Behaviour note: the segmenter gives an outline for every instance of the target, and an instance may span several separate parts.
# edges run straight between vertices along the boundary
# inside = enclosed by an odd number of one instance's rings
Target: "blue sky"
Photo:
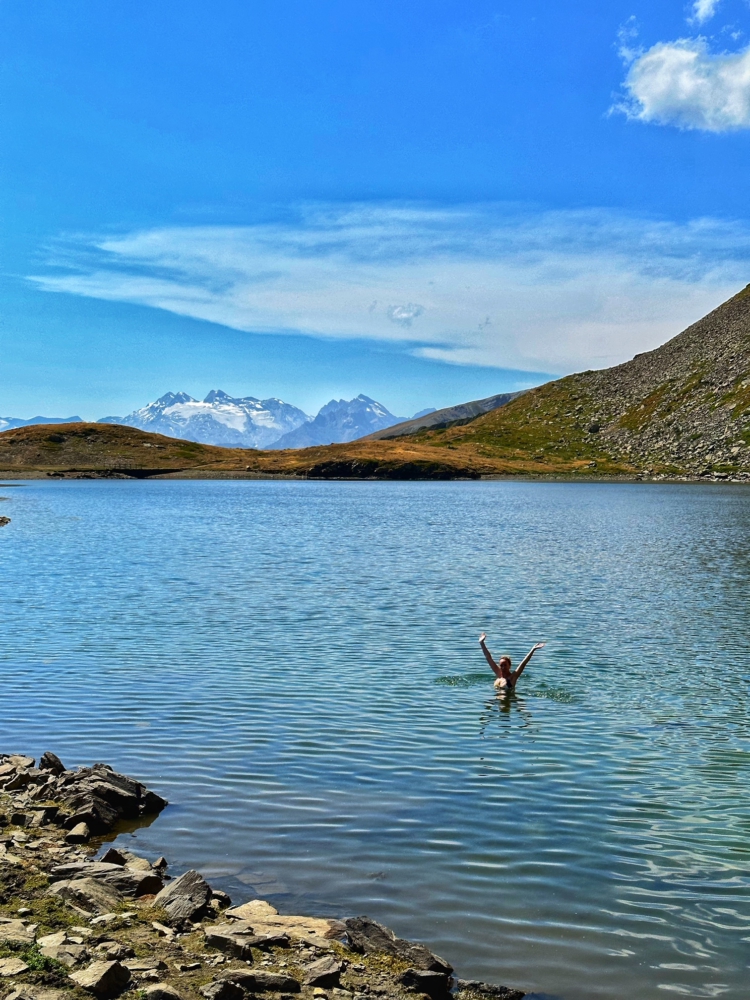
[[[75,0],[0,0],[1,204],[0,415],[125,413],[168,390],[280,396],[313,412],[331,396],[372,395],[400,414],[537,383],[550,375],[616,363],[664,341],[750,280],[750,8],[745,0],[556,3],[533,0],[322,2]]]

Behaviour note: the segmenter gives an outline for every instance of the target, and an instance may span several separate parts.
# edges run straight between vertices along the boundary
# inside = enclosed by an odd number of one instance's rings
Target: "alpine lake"
[[[10,482],[0,487],[0,513],[13,519],[0,533],[0,751],[59,754],[68,766],[104,761],[166,795],[171,805],[151,826],[121,832],[117,841],[148,856],[167,855],[173,874],[194,867],[238,902],[261,896],[283,912],[338,916],[367,914],[449,959],[460,976],[524,988],[534,996],[567,1000],[663,1000],[664,996],[748,999],[750,978],[750,488],[730,485],[502,482],[93,481]],[[493,654],[510,653],[515,665],[535,641],[546,641],[510,697],[497,696],[476,639],[484,629]]]

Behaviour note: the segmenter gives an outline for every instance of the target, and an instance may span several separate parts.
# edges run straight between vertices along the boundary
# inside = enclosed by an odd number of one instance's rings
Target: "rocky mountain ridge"
[[[661,347],[612,368],[575,374],[531,390],[502,408],[477,418],[463,427],[448,429],[429,437],[430,445],[455,449],[468,446],[489,458],[529,455],[541,468],[587,463],[589,468],[646,474],[730,477],[750,472],[750,285]]]
[[[115,423],[176,438],[227,447],[254,448],[266,448],[284,434],[312,419],[301,410],[276,398],[261,400],[254,397],[233,398],[221,390],[211,390],[202,402],[185,393],[167,393],[155,401],[123,417],[104,417],[99,423]]]
[[[282,436],[269,447],[275,449],[304,448],[335,443],[346,443],[384,429],[392,427],[409,419],[395,416],[382,404],[360,393],[360,395],[351,400],[333,400],[323,406],[315,418]]]

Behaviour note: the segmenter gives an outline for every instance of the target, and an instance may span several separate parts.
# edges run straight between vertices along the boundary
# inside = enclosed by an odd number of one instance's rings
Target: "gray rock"
[[[181,994],[174,988],[165,984],[155,983],[145,988],[144,993],[147,1000],[183,1000]]]
[[[111,886],[126,896],[139,896],[159,893],[163,886],[161,878],[150,870],[146,871],[136,870],[116,864],[110,864],[102,862],[74,862],[56,866],[49,871],[51,880],[78,878],[91,878]]]
[[[449,996],[452,980],[450,976],[444,973],[419,969],[408,969],[398,977],[398,981],[407,988],[426,995],[436,1000],[442,1000]]]
[[[41,954],[65,965],[71,967],[87,957],[88,953],[84,947],[73,943],[66,942],[59,945],[46,946],[39,949]]]
[[[253,972],[254,988],[250,991],[259,992],[270,992],[295,993],[300,991],[300,985],[299,981],[288,975],[257,970]]]
[[[46,751],[41,757],[38,765],[40,770],[50,772],[54,775],[60,775],[65,771],[65,767],[59,757],[50,751]]]
[[[57,882],[52,885],[48,892],[76,905],[87,911],[96,914],[109,914],[124,902],[124,896],[116,888],[92,878],[80,878]]]
[[[67,833],[65,837],[66,842],[70,844],[85,843],[89,840],[91,835],[88,825],[84,822],[80,822]]]
[[[127,968],[116,961],[97,961],[79,972],[71,974],[70,978],[80,987],[101,997],[113,996],[121,992],[130,983],[130,972]]]
[[[19,958],[15,957],[0,959],[0,977],[11,977],[22,973],[28,970],[29,966]]]
[[[161,906],[166,910],[172,922],[177,923],[198,918],[204,913],[210,901],[212,892],[209,885],[197,871],[190,870],[173,881],[167,886],[159,891],[154,902],[156,906]]]
[[[252,948],[257,937],[253,932],[253,928],[245,922],[237,922],[230,924],[221,924],[205,927],[204,931],[207,945],[216,948],[225,953],[247,961],[252,961]]]
[[[132,959],[123,963],[132,973],[137,974],[145,972],[158,971],[165,971],[167,967],[166,963],[159,959]]]
[[[425,945],[397,938],[392,930],[363,915],[363,917],[345,919],[344,923],[349,942],[353,950],[365,954],[385,953],[402,959],[417,969],[444,973],[450,975],[453,970],[450,964],[430,951]]]
[[[109,848],[103,856],[99,859],[101,863],[108,864],[112,864],[121,866],[125,866],[126,862],[126,859],[123,853],[114,848]]]
[[[208,1000],[244,1000],[245,994],[244,989],[231,981],[223,979],[213,981],[200,989],[200,994]]]
[[[255,988],[255,975],[246,968],[235,968],[226,970],[217,976],[217,980],[227,980],[241,987],[246,991],[252,993]]]
[[[338,987],[340,983],[340,975],[344,966],[331,955],[327,955],[310,965],[305,967],[305,974],[304,985],[314,987]]]
[[[18,919],[11,919],[0,924],[0,944],[17,945],[28,945],[34,943],[34,933],[26,927],[23,921]]]
[[[465,992],[475,994],[481,997],[485,997],[489,1000],[522,1000],[527,995],[523,992],[507,987],[477,981],[458,979],[456,994],[460,995]]]

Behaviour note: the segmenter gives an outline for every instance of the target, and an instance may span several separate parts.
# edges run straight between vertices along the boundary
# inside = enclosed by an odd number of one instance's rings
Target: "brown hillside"
[[[0,433],[0,469],[7,471],[22,470],[59,471],[75,470],[84,471],[94,470],[115,473],[120,472],[133,475],[146,472],[152,474],[158,470],[173,471],[211,465],[236,459],[234,451],[170,438],[124,426],[92,423],[69,423],[69,424],[35,425],[13,429]]]

